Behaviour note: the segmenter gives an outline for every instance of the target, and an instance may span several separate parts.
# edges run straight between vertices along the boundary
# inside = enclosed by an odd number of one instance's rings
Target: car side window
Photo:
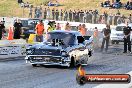
[[[82,36],[77,36],[78,43],[84,43],[85,40],[84,39]]]

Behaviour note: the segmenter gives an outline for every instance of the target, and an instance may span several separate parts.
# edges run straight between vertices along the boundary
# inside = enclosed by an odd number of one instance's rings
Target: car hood
[[[52,46],[51,44],[47,44],[41,43],[40,44],[36,44],[28,48],[31,49],[33,48],[34,49],[63,49],[63,47],[61,46]]]

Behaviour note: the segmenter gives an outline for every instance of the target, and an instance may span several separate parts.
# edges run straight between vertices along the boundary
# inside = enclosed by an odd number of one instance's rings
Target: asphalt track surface
[[[82,86],[78,85],[76,82],[76,80],[77,68],[67,68],[56,66],[48,66],[50,67],[45,66],[33,67],[29,64],[26,64],[24,58],[15,58],[15,60],[10,60],[0,61],[0,88],[92,88],[97,86],[101,84],[86,84]],[[94,55],[92,58],[90,58],[88,66],[84,66],[85,71],[86,69],[87,74],[103,74],[107,73],[114,74],[122,73],[126,73],[132,70],[132,55],[130,54],[123,54],[123,45],[119,44],[121,45],[118,45],[110,46],[108,52],[99,52],[99,50],[95,50]]]

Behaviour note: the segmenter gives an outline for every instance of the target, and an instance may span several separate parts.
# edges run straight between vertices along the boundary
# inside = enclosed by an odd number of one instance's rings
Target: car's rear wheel
[[[116,41],[116,44],[119,44],[119,41]]]
[[[36,67],[38,65],[36,64],[32,64],[33,67]]]

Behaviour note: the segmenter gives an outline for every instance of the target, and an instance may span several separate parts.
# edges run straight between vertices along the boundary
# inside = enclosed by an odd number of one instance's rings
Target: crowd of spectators
[[[115,0],[115,2],[110,2],[110,0],[105,0],[105,1],[101,3],[101,7],[107,7],[119,9],[120,8],[124,8],[128,10],[132,10],[132,0],[129,0],[125,3],[123,3],[119,0]]]
[[[76,10],[68,10],[58,9],[52,8],[52,9],[49,7],[43,9],[40,5],[40,7],[35,7],[35,8],[34,13],[32,8],[30,8],[29,13],[29,17],[32,18],[32,16],[31,14],[35,13],[34,14],[34,17],[33,18],[40,18],[53,20],[60,21],[68,21],[75,22],[90,23],[96,24],[100,23],[102,24],[109,23],[111,25],[113,24],[114,25],[122,23],[124,23],[127,18],[130,21],[128,22],[132,22],[132,18],[131,14],[127,17],[122,14],[121,14],[119,10],[118,9],[116,14],[108,14],[108,13],[104,11],[103,15],[102,13],[101,15],[98,10],[78,10],[80,9]]]
[[[28,8],[32,6],[33,7],[29,2],[25,2],[22,0],[18,0],[18,5],[19,3],[20,7],[24,8]]]

